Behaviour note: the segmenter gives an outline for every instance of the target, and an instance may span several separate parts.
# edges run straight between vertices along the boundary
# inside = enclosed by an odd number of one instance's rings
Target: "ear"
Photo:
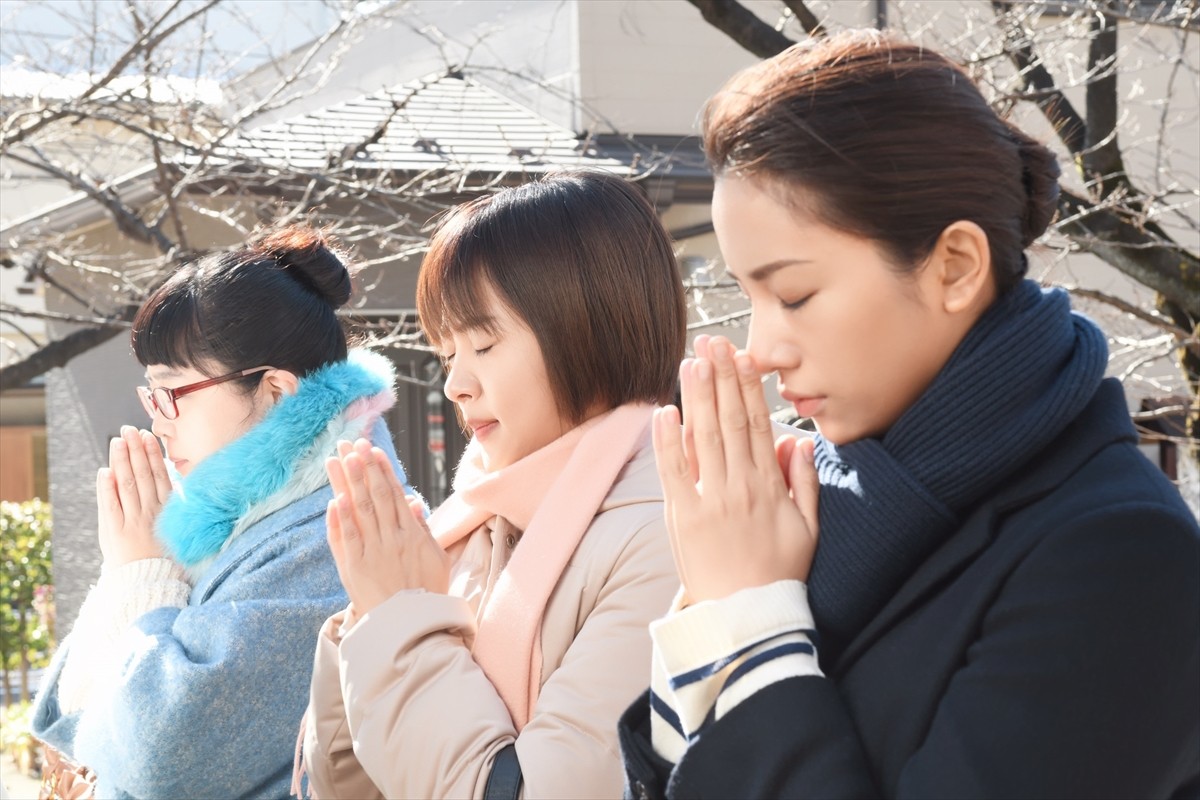
[[[945,311],[952,314],[983,308],[990,304],[994,296],[991,256],[987,234],[975,223],[960,219],[946,227],[941,234],[930,257],[929,266],[934,268],[931,276],[936,280],[940,303]]]
[[[290,371],[279,369],[273,369],[265,372],[259,387],[259,393],[265,393],[271,405],[278,403],[283,397],[295,394],[298,388],[298,377]]]

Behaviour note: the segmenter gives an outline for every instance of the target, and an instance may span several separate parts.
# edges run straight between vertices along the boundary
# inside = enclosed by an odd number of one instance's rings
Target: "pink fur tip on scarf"
[[[519,733],[531,717],[540,689],[541,667],[540,628],[546,605],[563,571],[623,467],[628,463],[649,423],[653,407],[646,404],[626,404],[587,421],[551,443],[508,467],[489,473],[483,470],[483,449],[474,439],[468,446],[454,476],[455,493],[429,518],[430,528],[444,549],[498,515],[523,531],[521,542],[498,578],[482,616],[472,653],[507,707]]]

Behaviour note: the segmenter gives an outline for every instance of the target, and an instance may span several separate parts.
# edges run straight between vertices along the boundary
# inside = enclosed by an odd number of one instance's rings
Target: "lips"
[[[483,440],[497,425],[497,420],[473,420],[467,419],[467,425],[472,431],[474,436],[478,439]]]
[[[822,397],[816,397],[814,398],[801,398],[793,401],[793,406],[800,417],[810,418],[818,415],[823,408],[826,399]]]
[[[823,410],[826,400],[825,396],[804,396],[789,392],[780,386],[780,395],[786,400],[791,402],[796,412],[800,417],[811,418],[820,414]]]

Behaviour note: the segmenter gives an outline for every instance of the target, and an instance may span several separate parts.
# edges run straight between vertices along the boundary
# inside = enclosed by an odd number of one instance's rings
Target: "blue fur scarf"
[[[179,483],[158,518],[156,532],[171,557],[185,568],[194,582],[235,536],[257,521],[326,484],[324,459],[334,454],[337,440],[362,436],[380,414],[394,403],[394,368],[387,358],[366,350],[354,350],[345,361],[329,364],[300,379],[296,393],[280,400],[259,423],[242,436],[203,460]]]
[[[957,529],[966,514],[982,499],[1048,446],[1091,400],[1101,383],[1108,359],[1105,336],[1092,322],[1070,310],[1068,296],[1060,289],[1045,291],[1028,279],[998,299],[973,327],[929,388],[880,439],[864,439],[837,447],[818,436],[815,454],[820,483],[820,540],[809,579],[809,597],[825,653],[832,658],[882,608],[919,564]]]

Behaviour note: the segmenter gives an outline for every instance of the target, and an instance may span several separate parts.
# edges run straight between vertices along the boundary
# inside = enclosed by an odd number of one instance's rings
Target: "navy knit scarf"
[[[1046,447],[1086,406],[1100,385],[1107,362],[1106,338],[1092,322],[1070,311],[1068,295],[1060,289],[1045,291],[1028,279],[996,301],[971,330],[929,388],[880,439],[865,439],[837,447],[817,436],[815,459],[820,479],[820,537],[808,584],[811,606],[827,655],[834,656],[867,624],[923,560],[958,528],[965,515],[1011,474]]]

